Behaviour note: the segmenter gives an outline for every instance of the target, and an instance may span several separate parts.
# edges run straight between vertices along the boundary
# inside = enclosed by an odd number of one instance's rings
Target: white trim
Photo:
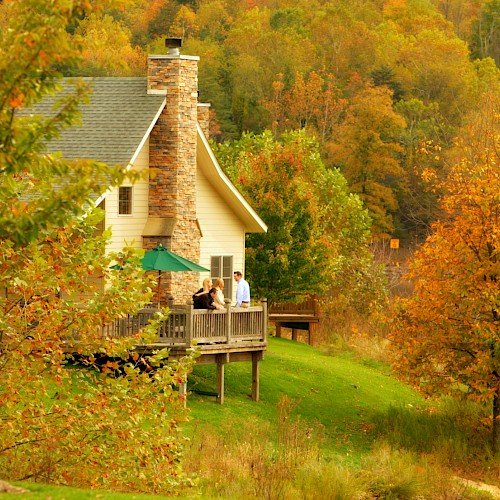
[[[237,206],[232,203],[239,205],[239,211],[244,213],[246,216],[251,218],[254,226],[254,228],[247,228],[246,232],[267,232],[267,226],[251,207],[225,174],[219,165],[215,156],[199,125],[197,123],[198,139],[204,147],[204,153],[208,155],[211,166],[215,169],[217,176],[215,179],[213,175],[207,175],[208,181],[215,184],[216,180],[218,186],[222,188],[223,196],[226,200],[228,204],[234,208]],[[202,153],[198,150],[198,154]]]
[[[245,223],[246,227],[245,232],[267,232],[267,226],[251,207],[225,174],[219,165],[215,156],[199,124],[197,122],[197,129],[198,141],[203,146],[203,150],[198,149],[198,155],[202,154],[206,157],[208,156],[208,162],[201,162],[201,165],[213,171],[207,175],[207,179],[219,190],[221,195],[236,212]],[[158,118],[166,105],[166,98],[156,114],[127,167],[127,170],[133,168],[133,164],[142,148],[149,137],[151,132]],[[110,185],[107,190],[96,200],[94,206],[98,206],[109,194],[113,189]],[[165,56],[158,56],[165,58]]]
[[[114,188],[108,187],[106,191],[98,198],[94,201],[94,206],[96,207],[100,206],[98,205],[103,202],[111,192]]]
[[[130,162],[133,165],[140,151],[148,139],[150,135],[153,128],[166,105],[166,99],[164,99],[159,109],[147,130],[143,138],[139,144]]]

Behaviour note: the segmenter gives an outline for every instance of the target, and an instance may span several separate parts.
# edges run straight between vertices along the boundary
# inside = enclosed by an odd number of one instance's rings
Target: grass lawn
[[[16,483],[11,483],[14,485],[30,491],[30,494],[8,493],[1,493],[2,500],[7,499],[16,499],[28,497],[31,500],[87,500],[91,499],[108,500],[134,500],[132,499],[142,500],[168,498],[154,495],[125,493],[107,492],[92,490],[85,490],[74,488],[38,484]]]
[[[419,436],[430,434],[429,429],[437,428],[436,440],[441,432],[434,413],[414,411],[427,406],[426,400],[410,388],[392,378],[388,367],[374,361],[358,359],[347,353],[332,356],[305,344],[285,339],[270,338],[268,348],[260,368],[260,402],[250,400],[252,369],[250,362],[233,363],[225,365],[225,405],[217,404],[214,396],[192,393],[187,396],[192,418],[184,427],[185,434],[193,438],[193,450],[202,445],[208,433],[219,433],[222,443],[238,443],[253,436],[266,445],[275,445],[286,430],[305,436],[310,432],[320,446],[322,463],[341,464],[363,469],[373,450],[372,446],[379,436],[375,431],[389,414],[396,412],[398,418],[407,419],[412,428],[418,429],[418,423],[427,425],[415,438],[419,443]],[[30,499],[126,499],[167,498],[162,496],[76,490],[68,488],[15,483],[32,491]],[[195,366],[189,378],[188,390],[215,392],[216,365]],[[390,462],[376,477],[386,476],[388,488],[408,472],[414,481],[414,469],[421,467],[412,460],[403,473]],[[216,498],[218,489],[211,483],[211,476],[205,474],[201,487],[200,498]],[[467,435],[451,434],[445,441],[460,443],[460,438],[467,440]],[[220,448],[216,448],[209,460],[217,467]],[[397,445],[392,457],[404,462],[406,454],[399,455]],[[385,438],[391,437],[392,430],[383,425]],[[284,400],[288,401],[288,413],[281,412]],[[295,424],[288,427],[281,422],[284,418]],[[14,494],[4,494],[3,498],[13,498]],[[326,493],[329,478],[323,487]],[[204,488],[211,488],[212,496]],[[446,484],[440,489],[446,492]],[[311,488],[317,487],[312,480]],[[480,498],[474,496],[462,498]]]
[[[374,416],[392,406],[414,407],[426,405],[425,400],[410,388],[391,378],[388,369],[382,365],[355,360],[347,354],[333,357],[305,344],[278,338],[270,338],[268,350],[261,365],[260,388],[260,402],[251,401],[251,364],[246,362],[226,364],[225,369],[225,405],[217,405],[213,396],[204,396],[193,393],[188,398],[188,404],[192,411],[193,423],[207,422],[228,432],[226,422],[231,422],[232,432],[249,433],[248,421],[252,420],[252,426],[267,423],[278,427],[278,402],[285,394],[296,404],[294,412],[306,426],[322,430],[325,438],[323,452],[327,455],[350,455],[354,461],[368,451],[375,436],[371,431]],[[195,366],[187,388],[205,391],[215,391],[215,376],[216,370],[214,365]]]

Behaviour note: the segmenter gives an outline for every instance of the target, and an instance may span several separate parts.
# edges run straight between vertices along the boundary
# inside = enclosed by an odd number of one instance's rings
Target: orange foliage
[[[305,128],[323,144],[331,137],[333,126],[338,122],[341,115],[346,106],[347,101],[341,98],[341,92],[333,76],[324,70],[318,72],[313,71],[306,77],[301,73],[295,74],[295,83],[286,90],[282,74],[277,74],[277,79],[273,84],[273,97],[264,103],[266,109],[270,112],[274,133],[279,134],[287,130],[291,130]]]
[[[171,2],[168,0],[150,0],[147,4],[142,16],[139,17],[144,22],[146,26],[157,16],[164,5]]]
[[[353,191],[359,194],[373,219],[374,236],[383,237],[391,234],[393,230],[392,213],[398,208],[395,191],[404,177],[404,172],[397,158],[401,150],[397,139],[405,124],[404,119],[393,110],[391,91],[384,87],[374,87],[370,85],[364,85],[361,91],[357,91],[360,82],[355,77],[351,88],[356,90],[347,108],[342,122],[335,128],[334,141],[327,147],[331,163],[340,166]]]
[[[478,128],[478,122],[471,122],[471,129],[463,133],[466,140],[457,138],[457,148],[461,148],[462,156],[453,166],[441,187],[445,193],[441,203],[445,216],[433,225],[433,231],[416,255],[407,278],[415,283],[415,291],[412,297],[400,300],[392,335],[394,351],[394,366],[415,384],[428,394],[445,393],[493,403],[493,446],[500,451],[500,372],[499,368],[500,308],[500,200],[498,187],[500,183],[500,140],[499,101],[497,95],[493,101],[485,99],[496,111],[489,111],[489,129]]]
[[[398,14],[402,12],[406,9],[407,5],[407,0],[384,0],[383,11],[386,16],[392,16]]]

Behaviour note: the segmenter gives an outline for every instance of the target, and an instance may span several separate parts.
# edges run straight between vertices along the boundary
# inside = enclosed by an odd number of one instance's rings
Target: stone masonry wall
[[[150,176],[149,197],[149,216],[173,218],[177,220],[168,249],[194,262],[199,262],[200,254],[200,233],[196,220],[196,181],[197,121],[198,57],[178,55],[148,56],[148,91],[166,91],[166,106],[152,131],[150,138],[150,168],[155,174]],[[162,293],[162,303],[167,295],[173,295],[177,303],[184,303],[199,287],[199,274],[192,272],[173,272],[164,274],[165,289]],[[151,248],[160,242],[161,238],[150,236],[144,240],[144,247]]]
[[[203,103],[199,103],[197,109],[197,115],[198,123],[206,138],[209,139],[210,127],[210,104]]]

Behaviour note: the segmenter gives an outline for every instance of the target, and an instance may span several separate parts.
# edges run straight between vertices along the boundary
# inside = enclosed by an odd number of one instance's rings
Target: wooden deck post
[[[192,342],[193,317],[193,312],[194,308],[193,304],[193,300],[188,301],[188,308],[186,316],[185,332],[184,333],[185,341],[188,347],[190,347]]]
[[[297,341],[298,335],[298,330],[296,328],[292,328],[292,339],[293,341]]]
[[[262,326],[263,330],[263,340],[267,342],[268,332],[268,315],[267,302],[267,298],[262,298],[261,300],[261,304],[263,308],[263,322]]]
[[[217,368],[216,379],[216,390],[218,394],[217,398],[217,402],[222,405],[224,402],[224,366],[227,361],[228,363],[228,357],[227,353],[223,353],[225,354],[220,354],[216,356],[216,364]]]
[[[311,323],[313,322],[309,323],[309,345],[313,346],[315,342],[315,338],[317,331],[318,324],[316,323]]]
[[[226,315],[226,333],[225,331],[226,338],[228,343],[230,343],[232,327],[232,315],[231,304],[231,300],[227,298],[225,298]]]
[[[259,401],[260,397],[260,362],[262,359],[262,351],[252,352],[252,400]]]

